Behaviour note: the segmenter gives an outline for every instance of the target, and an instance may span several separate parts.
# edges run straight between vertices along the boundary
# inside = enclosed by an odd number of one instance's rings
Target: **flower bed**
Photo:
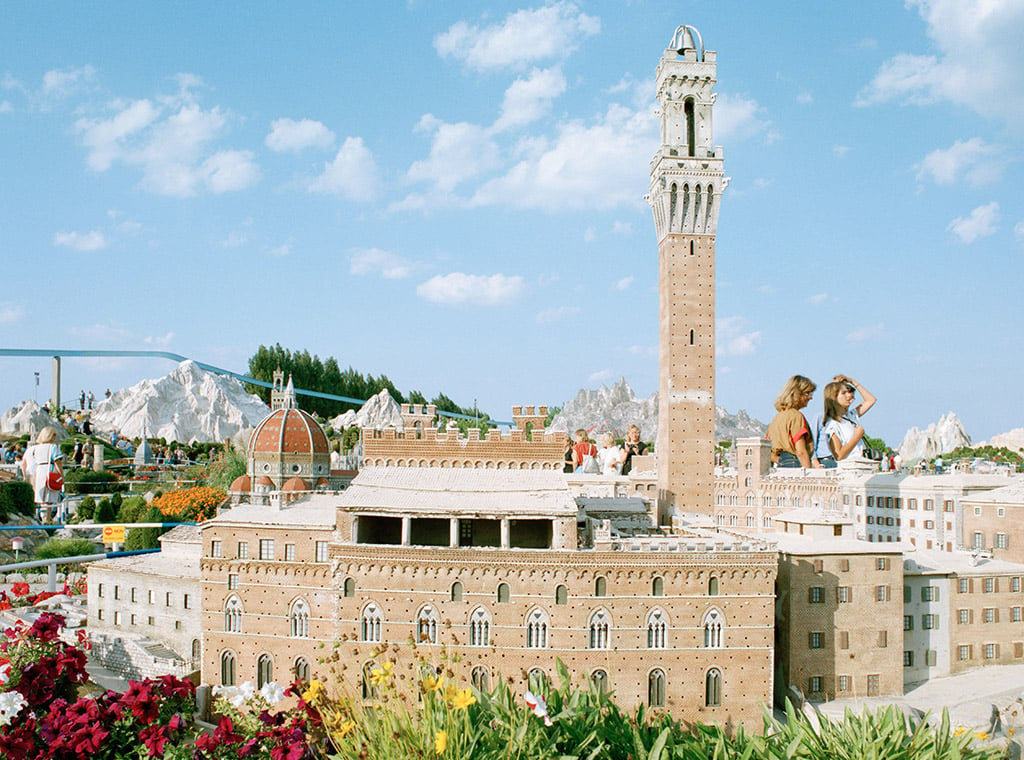
[[[952,730],[945,716],[938,727],[910,720],[893,707],[832,722],[819,715],[814,721],[789,706],[784,724],[766,716],[762,736],[705,725],[685,727],[665,713],[623,712],[601,688],[576,688],[559,662],[557,686],[531,680],[529,691],[516,694],[504,680],[492,690],[478,690],[460,679],[458,657],[447,658],[442,647],[439,664],[421,657],[402,665],[394,647],[381,647],[374,657],[379,664],[366,674],[366,697],[336,690],[338,670],[347,668],[337,648],[326,662],[332,680],[293,684],[287,690],[271,682],[258,691],[250,683],[214,689],[217,724],[206,731],[191,721],[195,705],[195,686],[172,676],[131,683],[124,694],[107,691],[83,697],[87,642],[81,632],[76,647],[59,639],[62,617],[46,613],[28,628],[9,629],[0,645],[0,757],[22,760],[141,760],[146,757],[173,760],[314,760],[401,760],[421,758],[472,760],[533,759],[740,760],[875,758],[918,760],[993,760],[1006,755],[1004,747],[977,747],[971,734]],[[295,698],[290,708],[278,709],[287,695]]]

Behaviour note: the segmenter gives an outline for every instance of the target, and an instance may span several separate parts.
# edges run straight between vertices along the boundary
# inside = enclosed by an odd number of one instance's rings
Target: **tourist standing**
[[[29,447],[22,458],[21,469],[25,480],[33,485],[34,497],[37,508],[38,518],[44,522],[49,519],[51,508],[58,504],[63,496],[62,488],[52,488],[50,473],[56,473],[63,477],[63,454],[56,443],[57,435],[56,427],[48,426],[42,429],[37,436],[35,445]]]
[[[814,442],[806,419],[800,410],[806,407],[813,396],[816,386],[810,379],[800,375],[795,375],[786,382],[775,401],[774,406],[778,413],[769,424],[767,436],[771,441],[771,461],[781,468],[810,468]]]

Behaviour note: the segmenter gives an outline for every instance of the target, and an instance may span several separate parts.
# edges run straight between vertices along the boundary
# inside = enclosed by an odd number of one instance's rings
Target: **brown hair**
[[[854,389],[848,382],[842,381],[834,381],[829,383],[825,386],[823,391],[824,401],[824,413],[826,419],[840,420],[845,411],[839,404],[837,398],[839,391],[845,388]]]

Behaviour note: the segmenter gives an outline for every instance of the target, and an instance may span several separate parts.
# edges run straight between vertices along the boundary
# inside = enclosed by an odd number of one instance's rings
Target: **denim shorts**
[[[819,457],[819,461],[823,468],[829,469],[833,468],[837,468],[837,462],[834,456],[831,455],[826,457]]]
[[[802,465],[796,455],[788,452],[780,452],[777,464],[777,468],[801,468]]]

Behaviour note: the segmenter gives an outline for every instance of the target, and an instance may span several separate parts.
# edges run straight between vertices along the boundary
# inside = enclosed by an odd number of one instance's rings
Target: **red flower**
[[[33,624],[28,631],[28,636],[37,638],[40,642],[48,642],[55,641],[58,637],[60,629],[64,627],[65,623],[65,618],[61,615],[50,613],[43,613]]]
[[[153,723],[159,717],[159,699],[152,693],[150,684],[146,682],[130,681],[128,690],[123,696],[122,701],[135,717],[146,725]]]
[[[139,738],[146,747],[152,757],[162,758],[165,746],[170,737],[170,733],[167,727],[156,725],[143,729],[139,734]]]
[[[13,584],[12,588],[12,592],[14,596],[20,597],[28,595],[30,592],[30,588],[28,584],[24,582],[18,582]]]

